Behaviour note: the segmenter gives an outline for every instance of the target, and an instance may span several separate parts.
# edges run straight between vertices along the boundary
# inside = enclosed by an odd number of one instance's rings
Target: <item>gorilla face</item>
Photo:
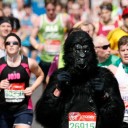
[[[95,68],[96,70],[97,64],[98,63],[96,57],[97,59],[96,54],[94,48],[93,41],[92,43],[92,38],[88,35],[89,34],[81,30],[78,31],[75,31],[68,35],[68,36],[65,42],[64,47],[64,53],[63,57],[65,64],[65,68],[69,71],[74,74],[76,74],[76,73],[80,75],[80,74],[82,75],[83,74],[87,74],[91,72],[94,72]]]
[[[88,62],[88,56],[90,52],[90,49],[88,45],[84,44],[83,45],[81,44],[76,44],[73,46],[73,50],[74,62],[75,67],[82,69],[83,69],[87,66]]]

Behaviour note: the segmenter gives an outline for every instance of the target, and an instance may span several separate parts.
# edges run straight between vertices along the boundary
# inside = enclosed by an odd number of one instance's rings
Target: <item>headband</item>
[[[13,26],[10,18],[8,17],[0,17],[0,26],[2,23],[6,23],[4,22],[11,24],[9,25]]]

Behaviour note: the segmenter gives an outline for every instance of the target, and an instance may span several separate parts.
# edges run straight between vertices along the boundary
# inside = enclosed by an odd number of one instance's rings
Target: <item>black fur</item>
[[[91,37],[86,33],[82,31],[78,31],[72,32],[67,38],[65,42],[64,49],[64,56],[63,56],[65,64],[64,68],[60,69],[59,69],[55,72],[53,74],[50,79],[50,81],[36,105],[36,119],[40,124],[46,128],[68,128],[68,113],[71,112],[81,112],[92,111],[96,113],[97,117],[97,119],[96,128],[120,128],[122,127],[122,123],[124,112],[124,104],[121,98],[118,86],[118,84],[115,78],[112,73],[108,70],[97,66],[97,61],[95,52]],[[87,45],[89,49],[89,54],[86,55],[84,59],[87,61],[85,68],[82,69],[77,67],[75,64],[75,59],[78,57],[73,55],[73,48],[75,44]],[[71,77],[70,84],[71,85],[65,86],[64,85],[65,89],[61,90],[61,94],[58,98],[52,94],[57,87],[58,80],[57,77],[59,73],[60,75],[63,71],[69,73]],[[97,83],[97,79],[101,81],[98,81],[102,87],[100,91],[95,89],[95,83]]]

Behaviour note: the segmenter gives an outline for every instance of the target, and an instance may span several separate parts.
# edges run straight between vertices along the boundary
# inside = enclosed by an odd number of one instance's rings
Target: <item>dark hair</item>
[[[9,3],[3,3],[2,6],[4,8],[9,7],[7,8],[11,8],[11,4]]]
[[[11,19],[12,18],[3,16],[1,17],[0,18],[0,25],[5,22],[9,23],[11,26],[13,30],[13,24]]]
[[[27,4],[24,4],[24,8],[31,8],[33,6],[29,3],[25,3]]]
[[[101,10],[106,9],[110,11],[114,10],[113,9],[112,4],[109,2],[103,2],[100,6],[100,8]]]
[[[8,34],[5,38],[4,43],[5,45],[5,43],[9,36],[10,37],[11,36],[16,37],[19,43],[19,46],[21,46],[21,40],[19,36],[14,33],[12,33]]]
[[[13,27],[13,31],[16,31],[20,29],[21,25],[20,24],[20,20],[18,18],[14,17],[10,17]]]
[[[118,44],[118,48],[119,50],[121,46],[124,45],[128,44],[128,36],[123,36],[119,39]]]
[[[57,4],[57,0],[45,0],[45,7],[49,4],[53,4],[55,7]]]

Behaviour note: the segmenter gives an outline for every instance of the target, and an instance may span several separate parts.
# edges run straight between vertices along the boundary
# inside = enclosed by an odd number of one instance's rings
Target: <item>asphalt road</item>
[[[43,90],[42,89],[42,85],[40,85],[35,91],[32,96],[33,106],[34,108],[35,106],[35,105],[38,99],[39,99],[41,95]],[[44,127],[40,127],[42,126],[35,121],[35,117],[34,116],[32,128],[42,128]]]

